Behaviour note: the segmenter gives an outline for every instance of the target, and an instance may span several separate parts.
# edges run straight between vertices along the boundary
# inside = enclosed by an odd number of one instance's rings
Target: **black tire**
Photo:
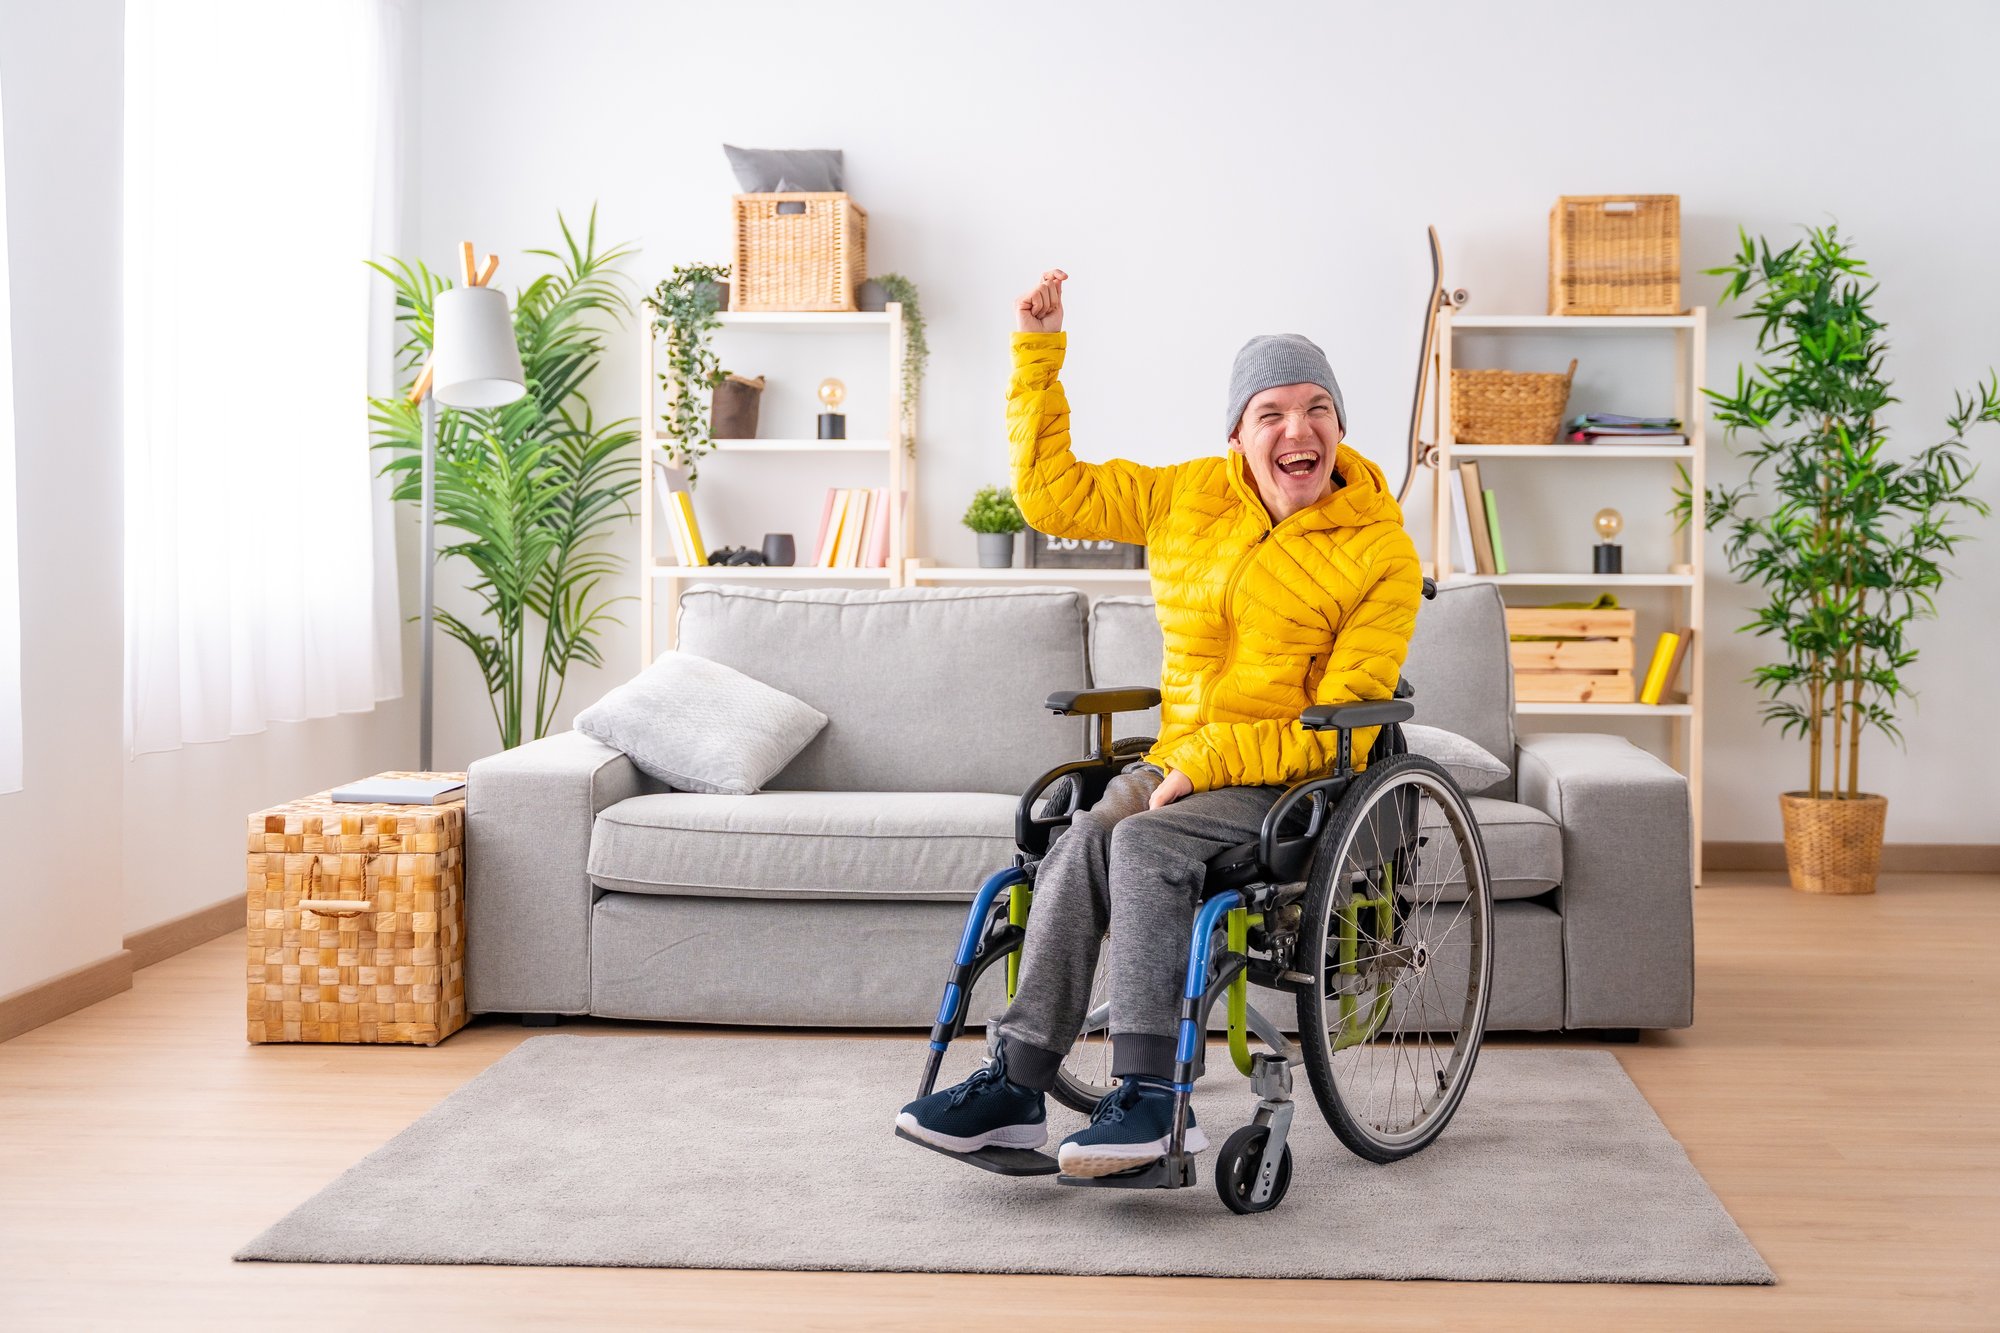
[[[1297,999],[1303,1059],[1317,1102],[1339,1140],[1355,1154],[1376,1163],[1394,1162],[1424,1149],[1442,1133],[1469,1085],[1491,1003],[1493,912],[1487,861],[1471,807],[1445,769],[1426,757],[1404,754],[1372,762],[1348,789],[1323,831],[1309,871],[1294,967],[1315,980]],[[1383,907],[1355,906],[1354,920],[1367,913],[1377,925],[1357,928],[1353,959],[1343,965],[1333,934],[1358,888],[1363,901],[1385,902]],[[1461,899],[1450,899],[1454,874],[1465,889]],[[1388,939],[1376,939],[1386,912]],[[1397,1097],[1408,1098],[1399,1119]]]
[[[1288,1188],[1292,1170],[1292,1155],[1289,1144],[1285,1144],[1273,1178],[1269,1197],[1261,1203],[1252,1203],[1251,1196],[1264,1160],[1264,1152],[1269,1136],[1268,1126],[1253,1124],[1237,1129],[1225,1143],[1216,1161],[1216,1189],[1223,1203],[1235,1214],[1249,1214],[1269,1211],[1281,1202]]]

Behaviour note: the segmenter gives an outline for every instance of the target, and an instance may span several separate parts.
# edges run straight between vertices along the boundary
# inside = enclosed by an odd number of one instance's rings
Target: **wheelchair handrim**
[[[1321,1043],[1315,1062],[1325,1068],[1326,1094],[1337,1101],[1353,1132],[1387,1155],[1416,1151],[1442,1130],[1468,1085],[1490,1003],[1492,963],[1492,908],[1486,862],[1474,819],[1448,775],[1421,756],[1399,756],[1380,765],[1384,771],[1359,787],[1367,806],[1345,818],[1327,875],[1331,882],[1309,895],[1319,910],[1301,924],[1302,940],[1316,957],[1310,1015],[1301,1013],[1301,1039]],[[1380,870],[1362,861],[1410,822],[1430,839],[1409,858],[1399,846],[1386,911],[1390,932],[1385,946],[1368,927],[1385,919]],[[1466,936],[1461,997],[1448,972],[1459,932]],[[1455,875],[1463,878],[1466,894],[1455,904],[1438,897]],[[1426,1023],[1440,1016],[1450,1024],[1441,1044]],[[1356,881],[1373,884],[1361,894],[1352,890]],[[1429,822],[1426,802],[1443,820]],[[1331,1121],[1336,1108],[1323,1105]]]

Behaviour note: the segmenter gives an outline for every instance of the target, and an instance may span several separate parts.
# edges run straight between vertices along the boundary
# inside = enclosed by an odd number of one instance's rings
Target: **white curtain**
[[[402,692],[392,516],[366,419],[371,375],[371,278],[362,261],[384,253],[396,173],[383,160],[396,135],[402,6],[372,0],[278,3],[262,0],[130,0],[126,7],[124,311],[127,744],[133,755],[262,731],[268,723],[367,711]]]
[[[4,126],[0,126],[0,793],[19,791],[23,786],[23,751],[20,652],[20,616],[17,494],[12,373],[10,297],[6,237],[6,199],[4,157]]]

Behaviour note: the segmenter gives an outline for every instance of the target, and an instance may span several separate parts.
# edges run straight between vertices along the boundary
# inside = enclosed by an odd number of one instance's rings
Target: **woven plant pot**
[[[1879,869],[1887,802],[1883,795],[1863,793],[1851,799],[1814,798],[1803,792],[1786,792],[1780,798],[1788,868],[1792,887],[1797,891],[1830,894],[1873,894]]]

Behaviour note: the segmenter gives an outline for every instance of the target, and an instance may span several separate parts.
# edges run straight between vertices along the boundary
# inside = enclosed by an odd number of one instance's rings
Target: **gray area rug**
[[[1201,1155],[1197,1187],[1173,1191],[1090,1190],[981,1172],[892,1136],[894,1112],[913,1094],[925,1047],[922,1039],[751,1039],[548,1035],[526,1041],[246,1246],[236,1258],[285,1261],[1743,1284],[1770,1284],[1775,1278],[1609,1052],[1486,1048],[1456,1119],[1429,1150],[1387,1167],[1348,1154],[1323,1122],[1300,1070],[1292,1186],[1277,1210],[1245,1218],[1227,1212],[1212,1188],[1213,1148]],[[1250,1116],[1250,1089],[1218,1048],[1195,1094],[1196,1113],[1215,1145]],[[954,1044],[942,1082],[956,1081],[981,1055],[976,1032]],[[1086,1120],[1050,1101],[1052,1143]]]

